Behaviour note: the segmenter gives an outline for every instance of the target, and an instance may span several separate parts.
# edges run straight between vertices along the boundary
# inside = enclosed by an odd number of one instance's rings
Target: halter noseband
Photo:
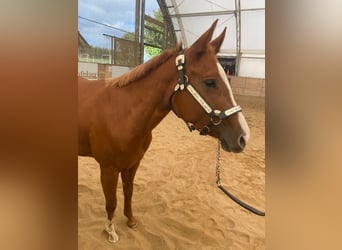
[[[184,51],[181,49],[176,58],[176,66],[178,71],[179,77],[178,82],[175,87],[174,90],[169,99],[169,104],[173,112],[179,117],[180,117],[176,112],[172,104],[172,100],[174,95],[179,91],[183,91],[185,89],[189,91],[189,92],[194,98],[201,106],[209,116],[210,120],[208,124],[202,128],[196,128],[193,123],[188,122],[183,119],[191,132],[194,130],[198,130],[201,135],[208,135],[211,126],[217,126],[221,123],[223,119],[232,115],[238,112],[242,111],[241,107],[238,105],[232,107],[224,111],[212,109],[210,106],[203,98],[189,81],[187,76],[184,71],[185,60]]]

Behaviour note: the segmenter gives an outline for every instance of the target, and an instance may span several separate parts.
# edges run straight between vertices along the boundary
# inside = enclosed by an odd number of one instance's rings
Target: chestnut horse
[[[116,192],[119,173],[121,173],[124,196],[124,215],[128,218],[127,225],[134,228],[137,224],[132,212],[131,202],[133,191],[133,180],[140,162],[149,146],[152,139],[152,131],[172,109],[177,116],[184,120],[191,130],[196,129],[203,135],[207,134],[219,139],[223,150],[233,152],[242,152],[249,138],[249,128],[241,112],[241,108],[236,104],[224,70],[218,62],[216,56],[224,39],[226,29],[215,39],[211,41],[218,19],[212,25],[190,48],[183,49],[180,42],[174,50],[167,50],[119,77],[106,80],[99,80],[91,81],[79,77],[78,84],[79,156],[93,156],[100,165],[102,189],[105,197],[108,222],[106,230],[109,234],[109,242],[116,242],[118,238],[112,220],[117,201]]]

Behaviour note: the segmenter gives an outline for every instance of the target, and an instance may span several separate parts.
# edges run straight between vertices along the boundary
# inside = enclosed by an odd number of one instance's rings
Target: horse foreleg
[[[118,241],[119,237],[116,232],[112,221],[117,202],[116,193],[118,177],[119,172],[112,166],[107,166],[105,167],[101,165],[101,181],[102,187],[104,194],[106,203],[106,207],[107,217],[108,221],[106,227],[106,231],[108,232],[109,236],[108,240],[113,243]]]
[[[133,215],[132,211],[132,207],[131,203],[133,191],[133,183],[136,171],[139,165],[139,162],[132,167],[128,169],[121,171],[121,176],[123,185],[124,197],[124,214],[128,219],[127,224],[129,227],[134,228],[138,225]]]

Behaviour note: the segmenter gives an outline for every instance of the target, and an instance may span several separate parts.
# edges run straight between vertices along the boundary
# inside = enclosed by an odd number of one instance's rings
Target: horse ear
[[[212,36],[218,21],[218,19],[216,19],[209,29],[197,39],[194,43],[190,48],[193,51],[197,54],[203,52],[206,48],[207,44],[209,44],[209,43],[212,38]]]
[[[225,27],[222,33],[216,38],[214,40],[210,42],[210,45],[213,47],[216,54],[218,53],[222,44],[224,40],[226,31],[226,27]]]

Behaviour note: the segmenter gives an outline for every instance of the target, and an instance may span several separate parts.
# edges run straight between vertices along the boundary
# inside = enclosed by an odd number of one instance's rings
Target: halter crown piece
[[[210,121],[207,125],[200,129],[196,128],[192,123],[185,121],[191,133],[193,130],[198,130],[201,135],[207,135],[210,130],[210,127],[219,125],[223,119],[232,115],[238,112],[242,111],[241,106],[237,105],[224,111],[212,109],[210,106],[203,98],[189,81],[187,76],[184,71],[185,61],[184,50],[180,50],[176,59],[176,66],[178,71],[179,77],[178,82],[172,94],[169,99],[169,103],[172,110],[175,114],[179,117],[174,108],[172,104],[172,99],[175,93],[179,91],[188,90],[189,92],[194,98],[201,106],[210,117]]]

